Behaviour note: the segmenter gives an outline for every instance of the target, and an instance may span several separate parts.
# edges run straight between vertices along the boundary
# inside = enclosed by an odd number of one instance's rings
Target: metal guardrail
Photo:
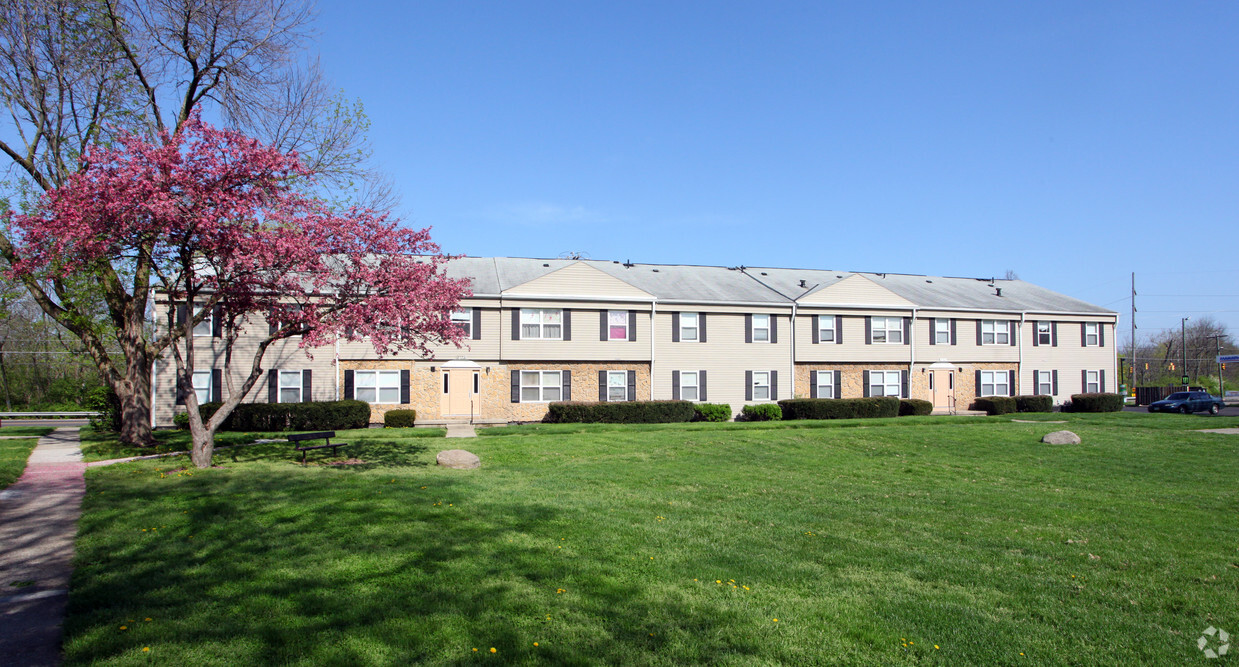
[[[80,412],[0,412],[0,419],[31,418],[87,418],[100,415],[100,412],[90,411],[84,411]]]

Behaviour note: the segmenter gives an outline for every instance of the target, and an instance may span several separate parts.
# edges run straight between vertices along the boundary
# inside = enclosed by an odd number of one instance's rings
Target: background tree
[[[122,135],[142,136],[149,142],[173,136],[198,107],[284,150],[296,150],[317,177],[315,186],[346,202],[369,196],[371,204],[390,205],[391,188],[365,166],[369,154],[360,107],[331,94],[316,65],[305,60],[303,50],[313,16],[307,3],[281,0],[12,0],[0,4],[0,94],[9,116],[0,126],[0,149],[12,167],[1,194],[27,212],[43,193],[59,188],[87,166],[84,158],[90,145],[110,146]],[[14,274],[41,310],[77,339],[122,402],[122,441],[133,444],[151,443],[149,370],[158,348],[149,342],[149,258],[143,248],[130,255],[105,257],[78,266],[79,274],[31,271]],[[14,267],[24,261],[23,249],[8,230],[0,230],[0,259]],[[101,319],[90,308],[102,302],[107,316]]]
[[[331,344],[340,338],[369,341],[380,355],[399,348],[426,352],[430,343],[460,342],[462,331],[451,323],[451,315],[468,292],[468,281],[446,278],[427,230],[407,230],[373,210],[354,207],[342,213],[293,189],[293,182],[313,175],[297,158],[232,131],[214,129],[191,114],[177,133],[149,142],[134,136],[117,136],[118,147],[93,149],[86,154],[87,168],[47,195],[37,214],[13,216],[11,225],[23,242],[23,260],[15,269],[57,280],[88,267],[132,257],[135,272],[145,274],[177,307],[166,308],[164,324],[151,338],[147,353],[153,356],[169,350],[175,362],[178,390],[185,396],[193,442],[192,461],[199,467],[210,466],[215,431],[260,378],[264,353],[273,342],[298,334],[306,349]],[[226,400],[207,422],[201,419],[192,382],[196,359],[193,328],[216,312],[221,313]],[[239,359],[237,341],[245,333],[259,341],[250,359]],[[233,369],[240,365],[242,381],[234,382]]]
[[[1216,391],[1218,366],[1215,360],[1219,350],[1219,342],[1213,336],[1220,336],[1220,349],[1222,354],[1235,354],[1237,350],[1233,336],[1223,323],[1207,315],[1187,321],[1186,329],[1174,328],[1166,329],[1137,340],[1134,364],[1130,365],[1134,372],[1134,384],[1138,386],[1163,386],[1179,384],[1185,374],[1196,384],[1206,385]],[[1228,367],[1224,375],[1229,386],[1238,389],[1239,369]],[[1123,343],[1119,347],[1124,358],[1130,355],[1130,343]],[[1184,342],[1186,342],[1187,364],[1184,368]]]

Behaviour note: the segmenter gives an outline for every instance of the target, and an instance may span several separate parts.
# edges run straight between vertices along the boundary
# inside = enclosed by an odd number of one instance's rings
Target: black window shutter
[[[872,343],[872,316],[865,316],[865,338],[864,342],[867,346]]]
[[[570,341],[572,333],[571,330],[571,310],[567,309],[562,309],[562,339],[565,341]]]
[[[778,330],[777,326],[778,318],[776,314],[771,314],[768,319],[769,323],[769,342],[772,344],[777,344],[777,334]]]
[[[702,312],[698,314],[698,340],[703,343],[706,342],[706,313]]]
[[[817,383],[817,379],[818,371],[814,370],[810,370],[810,398],[819,398],[818,394]]]
[[[676,370],[672,370],[672,400],[681,400],[680,383],[680,372]]]
[[[1098,329],[1099,344],[1102,348],[1105,346],[1104,323],[1097,323]]]
[[[178,327],[183,326],[188,316],[188,309],[186,304],[176,304],[176,315],[175,322]]]
[[[1033,333],[1034,331],[1033,340],[1033,346],[1039,346],[1039,322],[1035,321],[1033,323]]]
[[[831,398],[841,398],[841,371],[837,370],[834,373],[834,382],[832,388],[832,394]]]
[[[471,338],[473,340],[481,340],[481,327],[482,313],[481,309],[474,307],[471,312],[472,317]]]
[[[1016,370],[1009,370],[1009,396],[1016,396]]]
[[[936,324],[938,320],[937,318],[930,318],[929,321],[929,345],[936,345],[936,331],[937,329]]]
[[[842,334],[843,330],[843,316],[839,315],[834,315],[835,329],[835,344],[843,344],[843,338]]]
[[[672,312],[671,314],[672,330],[671,335],[672,342],[680,342],[680,312]]]
[[[562,373],[562,400],[567,401],[571,401],[572,391],[571,374],[571,370],[564,370]]]
[[[599,388],[598,393],[598,398],[599,402],[605,402],[608,398],[608,373],[604,370],[600,370],[598,373],[598,384]]]
[[[629,401],[636,401],[636,370],[629,370],[627,373],[627,396]]]
[[[1103,369],[1099,371],[1099,376],[1100,386],[1099,388],[1102,393],[1106,392],[1105,370]]]
[[[978,319],[974,322],[976,322],[976,345],[980,347],[983,343],[982,332],[982,321]]]
[[[863,371],[863,397],[870,397],[871,393],[870,371],[866,370],[867,371]]]
[[[911,317],[903,317],[903,343],[906,345],[910,345],[911,341]]]
[[[217,338],[222,337],[223,326],[222,307],[217,303],[213,308],[212,313],[212,336]]]
[[[353,400],[355,395],[354,390],[354,370],[344,370],[344,400]]]
[[[631,309],[628,313],[628,341],[637,341],[636,334],[637,311]]]
[[[752,319],[753,319],[751,314],[745,314],[745,343],[753,343],[753,335],[752,328],[753,330]]]
[[[268,371],[268,403],[278,403],[279,401],[278,383],[279,371],[278,369],[272,369]]]
[[[400,371],[400,400],[401,404],[408,404],[410,401],[410,372],[407,368]]]
[[[1083,322],[1080,323],[1081,331],[1081,347],[1087,346],[1087,324]]]
[[[1081,392],[1086,394],[1087,390],[1087,371],[1082,369],[1081,374]]]
[[[1051,375],[1052,393],[1057,396],[1058,393],[1058,370],[1052,370]]]
[[[906,370],[901,370],[901,398],[909,398],[909,372]]]
[[[753,389],[752,385],[753,381],[753,375],[752,371],[745,371],[745,400],[749,401],[753,400]]]
[[[186,394],[182,388],[178,378],[176,382],[175,393],[175,405],[184,405],[186,401]]]
[[[976,369],[975,374],[975,394],[977,397],[981,397],[981,390],[982,386],[981,371]]]
[[[814,315],[811,317],[812,325],[812,344],[820,344],[820,333],[819,329],[820,325],[820,315]]]
[[[1009,323],[1009,344],[1012,346],[1016,346],[1018,342],[1019,329],[1018,328],[1018,322],[1012,319]]]
[[[773,369],[770,373],[770,400],[774,401],[778,401],[778,372]]]
[[[222,369],[212,369],[211,377],[210,400],[213,402],[222,402],[222,396],[223,386]]]
[[[302,375],[302,402],[313,402],[312,385],[312,371],[309,369],[304,369]]]
[[[1035,370],[1032,371],[1033,387],[1033,395],[1040,395],[1039,371]]]
[[[269,327],[268,335],[271,336],[275,334],[278,330],[277,323],[274,313],[267,313],[267,316]]]
[[[707,372],[701,369],[698,373],[698,386],[699,388],[698,393],[699,401],[707,401]]]
[[[511,334],[511,339],[515,341],[520,340],[521,338],[520,309],[512,309]]]
[[[609,341],[608,318],[608,311],[603,309],[600,313],[600,341]]]
[[[510,398],[512,403],[521,403],[520,371],[516,370],[511,370],[511,394]]]
[[[957,329],[957,322],[956,318],[951,318],[950,323],[950,345],[955,346],[957,343],[957,339],[956,335]]]

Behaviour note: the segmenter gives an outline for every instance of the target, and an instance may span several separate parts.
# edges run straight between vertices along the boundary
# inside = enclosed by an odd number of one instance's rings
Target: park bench
[[[287,436],[288,441],[292,442],[296,450],[302,452],[302,462],[304,466],[307,463],[306,458],[308,450],[331,448],[333,456],[335,456],[339,447],[348,446],[348,443],[332,443],[330,439],[336,436],[335,431],[327,431],[325,432],[319,432],[296,434],[291,434]],[[308,441],[323,440],[325,444],[300,444]]]

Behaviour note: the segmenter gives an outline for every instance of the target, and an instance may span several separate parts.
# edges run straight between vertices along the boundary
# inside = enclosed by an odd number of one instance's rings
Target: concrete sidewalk
[[[19,665],[60,665],[61,630],[65,614],[78,519],[85,490],[84,472],[86,468],[79,446],[79,427],[62,427],[41,438],[31,455],[24,473],[16,482],[0,493],[0,662]]]

